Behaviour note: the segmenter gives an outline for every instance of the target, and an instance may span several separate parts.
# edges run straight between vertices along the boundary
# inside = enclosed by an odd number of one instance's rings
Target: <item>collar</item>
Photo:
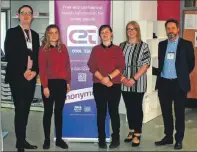
[[[177,37],[172,43],[168,38],[168,43],[175,44],[177,44],[179,40],[179,36],[177,36]]]
[[[105,48],[111,48],[113,46],[113,42],[111,40],[111,44],[109,46],[105,46],[102,41],[101,45],[104,49]]]
[[[18,25],[22,28],[23,32],[25,30],[21,24]],[[32,31],[30,29],[30,28],[26,30]]]
[[[58,45],[54,46],[53,45],[49,45],[49,48],[58,48]]]

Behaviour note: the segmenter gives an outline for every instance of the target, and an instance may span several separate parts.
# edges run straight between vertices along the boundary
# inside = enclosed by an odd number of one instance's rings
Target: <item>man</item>
[[[17,139],[16,143],[16,147],[18,151],[22,152],[26,149],[35,149],[38,147],[28,143],[25,139],[26,137],[26,129],[31,103],[33,99],[35,90],[36,78],[38,71],[38,62],[39,40],[39,35],[34,31],[30,29],[30,27],[33,17],[33,10],[29,5],[24,5],[19,8],[18,12],[18,16],[20,24],[17,27],[9,29],[6,34],[5,45],[5,53],[6,61],[8,62],[7,66],[6,71],[5,81],[10,85],[12,95],[15,108],[15,127],[16,139]]]
[[[174,102],[174,108],[176,120],[175,123],[176,132],[175,137],[176,142],[174,148],[177,149],[182,149],[182,143],[184,136],[185,124],[185,120],[184,105],[187,97],[187,93],[190,89],[190,80],[189,76],[194,68],[195,62],[194,51],[192,43],[179,37],[178,32],[179,34],[179,28],[178,21],[173,19],[169,19],[165,24],[166,32],[167,32],[168,40],[163,41],[159,43],[158,50],[158,62],[159,64],[157,69],[153,67],[153,70],[157,75],[156,89],[158,89],[158,94],[160,102],[162,113],[164,124],[164,132],[166,136],[160,141],[155,142],[155,145],[160,146],[160,145],[173,144],[173,131],[174,129],[173,124],[172,105],[173,100]]]

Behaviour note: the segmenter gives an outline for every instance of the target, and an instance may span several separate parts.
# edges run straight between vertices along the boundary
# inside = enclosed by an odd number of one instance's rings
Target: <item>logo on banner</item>
[[[74,106],[74,111],[77,112],[82,112],[82,106]]]
[[[94,46],[98,44],[98,30],[96,26],[90,25],[70,25],[67,29],[67,46]]]
[[[67,95],[67,97],[65,103],[66,104],[71,103],[84,101],[86,100],[90,100],[94,99],[93,92],[93,88],[91,87],[89,88],[87,88],[75,90],[70,91]],[[78,108],[80,107],[76,107],[76,109]]]
[[[84,112],[91,112],[91,107],[89,106],[84,106]]]
[[[86,82],[87,80],[87,74],[85,73],[78,73],[78,82]]]
[[[87,66],[73,66],[72,68],[71,66],[71,71],[89,71],[89,67]]]

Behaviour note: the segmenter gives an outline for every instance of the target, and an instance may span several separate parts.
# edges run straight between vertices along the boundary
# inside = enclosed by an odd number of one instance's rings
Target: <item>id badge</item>
[[[27,48],[31,50],[32,50],[32,42],[29,42],[28,40],[27,44]]]
[[[169,52],[167,55],[167,59],[169,60],[173,60],[175,55],[175,53],[173,52]]]

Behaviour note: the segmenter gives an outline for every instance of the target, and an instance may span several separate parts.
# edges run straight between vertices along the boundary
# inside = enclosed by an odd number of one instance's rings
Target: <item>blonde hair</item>
[[[50,50],[50,44],[51,46],[49,38],[49,32],[51,28],[56,28],[58,32],[59,38],[57,44],[58,51],[61,52],[62,42],[60,34],[60,31],[58,26],[54,24],[50,24],[52,25],[49,25],[46,29],[43,40],[42,41],[42,46],[45,51]]]
[[[127,29],[129,25],[132,25],[136,31],[137,32],[136,37],[137,37],[137,41],[140,42],[141,40],[141,32],[139,24],[135,21],[129,21],[131,22],[127,23],[126,28],[126,38],[128,42],[129,40],[129,38],[127,33]]]

